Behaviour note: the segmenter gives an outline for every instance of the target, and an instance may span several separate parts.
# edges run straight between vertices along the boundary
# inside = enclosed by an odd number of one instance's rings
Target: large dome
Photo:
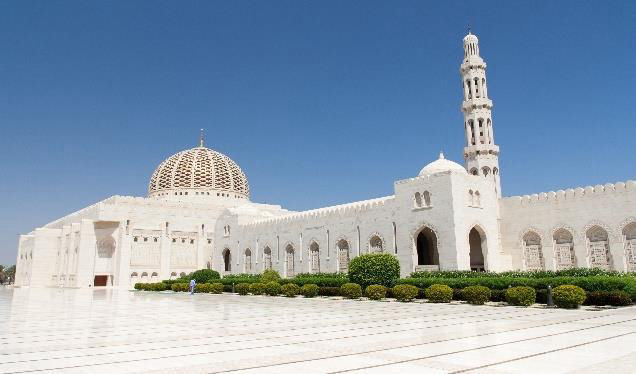
[[[149,197],[172,196],[188,196],[191,200],[192,196],[208,196],[249,199],[249,187],[247,179],[240,167],[232,160],[225,155],[203,146],[202,141],[201,146],[180,152],[163,161],[155,170],[150,180],[148,193]]]

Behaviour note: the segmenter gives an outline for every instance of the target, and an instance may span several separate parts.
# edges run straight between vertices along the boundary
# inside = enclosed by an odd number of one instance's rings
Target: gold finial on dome
[[[199,147],[204,147],[204,129],[200,129],[200,140]]]

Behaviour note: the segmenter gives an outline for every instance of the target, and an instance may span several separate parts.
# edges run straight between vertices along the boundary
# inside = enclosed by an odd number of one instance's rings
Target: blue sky
[[[0,263],[14,263],[18,234],[115,194],[144,196],[152,170],[167,156],[196,145],[199,129],[206,128],[208,146],[228,155],[240,165],[249,178],[253,201],[280,204],[295,211],[393,194],[393,181],[414,176],[443,149],[447,157],[460,162],[464,143],[459,66],[462,56],[461,40],[469,23],[480,39],[480,52],[488,64],[489,93],[494,102],[493,119],[495,138],[501,150],[502,189],[507,196],[634,179],[636,28],[636,3],[625,1],[479,1],[428,2],[418,1],[24,1],[1,2],[0,8]]]

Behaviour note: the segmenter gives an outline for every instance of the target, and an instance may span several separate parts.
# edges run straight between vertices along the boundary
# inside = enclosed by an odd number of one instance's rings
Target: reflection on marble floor
[[[533,373],[597,372],[628,373],[636,366],[636,307],[604,311],[571,311],[482,306],[376,302],[232,295],[153,293],[112,290],[34,289],[0,289],[0,373],[41,371],[81,373],[160,372],[208,373],[230,371],[261,373],[317,373],[347,371],[386,373],[432,372]]]

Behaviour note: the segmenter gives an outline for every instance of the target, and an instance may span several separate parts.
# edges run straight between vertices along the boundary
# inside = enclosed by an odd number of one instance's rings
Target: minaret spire
[[[199,147],[204,147],[204,129],[200,129],[200,138]]]
[[[461,109],[463,113],[466,138],[466,146],[464,150],[464,157],[466,169],[471,174],[494,179],[497,196],[501,196],[498,159],[499,147],[495,144],[491,110],[493,105],[489,98],[486,77],[486,64],[480,55],[477,36],[471,33],[469,28],[468,34],[463,38],[464,57],[460,69],[464,94]]]

